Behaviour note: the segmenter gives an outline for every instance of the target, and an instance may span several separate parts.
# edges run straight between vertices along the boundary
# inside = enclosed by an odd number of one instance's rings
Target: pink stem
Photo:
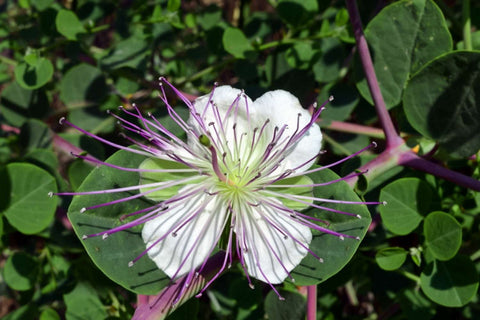
[[[380,139],[384,139],[385,137],[384,131],[382,129],[351,123],[344,122],[338,121],[319,121],[320,127],[341,132],[357,134],[361,134]]]
[[[306,319],[309,320],[315,320],[317,319],[316,315],[317,311],[317,285],[309,285],[311,286],[307,286],[307,314]]]

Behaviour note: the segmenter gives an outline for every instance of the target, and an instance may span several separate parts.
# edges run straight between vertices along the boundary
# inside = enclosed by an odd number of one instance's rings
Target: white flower
[[[322,261],[309,247],[314,229],[337,236],[341,239],[355,237],[330,230],[318,223],[318,219],[302,214],[301,210],[311,207],[349,214],[320,206],[317,202],[343,202],[339,200],[314,198],[312,191],[314,187],[333,183],[340,180],[315,184],[306,174],[326,167],[311,168],[321,150],[322,135],[316,121],[323,107],[314,109],[313,114],[302,108],[297,98],[283,90],[268,92],[253,102],[243,91],[227,86],[215,87],[211,93],[199,98],[192,104],[166,80],[162,79],[189,108],[190,116],[186,122],[176,113],[167,100],[163,87],[161,96],[171,117],[187,134],[187,143],[176,137],[151,115],[144,117],[137,108],[135,113],[127,110],[123,112],[140,120],[141,126],[114,115],[126,129],[135,132],[151,143],[135,142],[140,149],[125,148],[87,132],[64,120],[68,124],[93,137],[118,148],[148,156],[139,168],[121,168],[84,156],[78,157],[123,170],[140,172],[140,184],[131,187],[76,193],[58,193],[84,195],[140,189],[138,197],[143,196],[155,201],[156,205],[142,212],[144,216],[117,228],[83,237],[104,236],[144,223],[142,236],[146,245],[144,253],[132,260],[129,267],[146,254],[172,279],[187,275],[186,286],[203,268],[209,257],[219,248],[226,251],[223,267],[206,285],[202,293],[219,274],[237,258],[243,268],[251,286],[250,276],[267,283],[278,293],[273,285],[281,283],[288,277],[293,281],[290,273],[308,253]],[[119,202],[113,202],[82,209],[84,211]]]
[[[175,278],[199,267],[210,256],[227,226],[235,233],[235,240],[230,234],[226,249],[229,253],[236,247],[248,274],[265,282],[275,284],[283,282],[290,272],[305,257],[312,235],[308,226],[293,218],[286,207],[283,212],[275,207],[283,205],[268,191],[268,187],[292,171],[299,173],[305,171],[314,161],[320,150],[322,136],[317,123],[310,124],[311,116],[290,93],[280,90],[266,93],[254,102],[239,90],[228,86],[216,87],[212,94],[198,98],[192,107],[193,111],[188,121],[188,146],[173,145],[164,159],[176,154],[191,167],[200,169],[202,173],[194,182],[190,182],[179,191],[178,195],[193,193],[163,214],[145,223],[142,234],[147,245],[149,257],[170,277]]]

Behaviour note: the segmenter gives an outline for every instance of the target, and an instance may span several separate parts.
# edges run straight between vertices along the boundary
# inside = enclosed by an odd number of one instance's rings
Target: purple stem
[[[442,166],[424,159],[412,152],[404,152],[399,155],[398,164],[403,165],[426,172],[432,174],[436,176],[452,182],[460,186],[474,190],[480,191],[480,181],[474,179],[470,177],[450,170]]]
[[[355,0],[346,0],[346,5],[353,28],[359,54],[363,67],[364,72],[370,91],[378,117],[385,134],[387,148],[393,148],[404,143],[402,138],[398,134],[388,113],[383,97],[381,93],[371,57],[366,39],[364,35],[359,13],[357,5]]]
[[[317,285],[310,285],[312,286],[307,286],[307,314],[306,319],[309,320],[315,320],[317,319],[316,315],[317,307]]]

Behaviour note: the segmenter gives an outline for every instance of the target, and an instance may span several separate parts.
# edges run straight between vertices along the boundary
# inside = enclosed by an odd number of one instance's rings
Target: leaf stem
[[[234,57],[231,57],[214,65],[212,65],[196,73],[189,77],[185,77],[177,79],[176,82],[179,87],[188,82],[194,81],[202,77],[203,76],[223,67],[224,66],[236,60],[235,59]]]
[[[0,55],[0,61],[7,64],[14,66],[15,66],[19,63],[18,62],[3,55]]]
[[[398,134],[394,126],[391,118],[388,112],[382,95],[380,89],[367,43],[363,30],[357,5],[355,0],[346,0],[346,5],[354,32],[355,37],[359,54],[361,60],[365,75],[378,117],[385,134],[387,149],[394,148],[399,145],[403,144],[403,140]]]
[[[407,278],[417,283],[418,285],[420,282],[420,277],[414,274],[407,271],[401,269],[397,269],[396,272],[401,275],[402,275]]]
[[[351,305],[354,306],[358,306],[359,304],[359,302],[357,296],[356,291],[353,285],[353,281],[351,280],[345,284],[345,290]]]
[[[306,319],[309,320],[316,320],[317,318],[317,285],[310,285],[312,286],[307,286],[307,315]]]
[[[473,49],[471,35],[471,29],[470,8],[470,0],[463,0],[462,5],[462,21],[463,31],[464,49],[470,51]]]

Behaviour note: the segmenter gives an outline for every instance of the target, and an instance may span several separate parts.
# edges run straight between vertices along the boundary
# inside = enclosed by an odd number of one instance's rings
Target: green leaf
[[[295,27],[299,27],[310,22],[314,15],[318,13],[318,4],[316,0],[280,0],[277,5],[276,10],[280,17],[287,23]]]
[[[462,228],[455,218],[446,213],[437,211],[429,214],[424,221],[424,234],[427,247],[435,258],[443,261],[448,260],[454,257],[460,248],[462,241]]]
[[[433,303],[427,298],[424,295],[421,291],[416,288],[411,289],[407,289],[399,295],[399,302],[401,307],[402,313],[404,313],[406,319],[411,320],[428,320],[432,318],[436,313],[435,307]]]
[[[224,30],[222,39],[225,50],[236,58],[241,59],[245,59],[249,53],[253,51],[253,47],[251,45],[249,41],[241,30],[237,28],[230,27]]]
[[[438,141],[441,146],[453,156],[462,157],[469,156],[477,152],[480,146],[480,101],[477,94],[480,90],[480,51],[472,52],[455,52],[443,55],[434,60],[416,73],[408,83],[404,96],[404,108],[408,121],[418,132],[427,137]]]
[[[26,305],[22,306],[8,314],[4,317],[2,317],[2,320],[33,320],[37,318],[38,314],[38,309],[35,303],[29,303]]]
[[[147,41],[141,37],[137,36],[133,36],[117,43],[109,52],[109,53],[100,60],[101,67],[112,70],[124,67],[129,67],[136,70],[141,70],[145,69],[147,56],[149,53]]]
[[[398,247],[392,247],[388,248],[385,248],[378,251],[375,257],[377,264],[383,269],[389,271],[395,270],[401,267],[405,261],[407,256],[407,251],[402,248]]]
[[[139,294],[145,294],[149,295],[156,294],[169,283],[170,279],[147,257],[142,258],[129,268],[128,263],[142,253],[146,249],[141,234],[142,224],[140,226],[116,233],[104,240],[100,237],[93,237],[81,241],[87,252],[98,268],[104,272],[109,278],[130,290]],[[103,207],[83,213],[79,213],[82,208],[110,201],[132,195],[132,193],[114,194],[103,194],[74,197],[68,211],[68,216],[76,233],[81,239],[83,235],[96,233],[116,227],[124,223],[118,219],[123,215],[134,212],[152,205],[150,201],[144,198],[139,198],[109,206]],[[77,191],[84,191],[101,190],[136,185],[140,179],[139,173],[122,171],[104,166],[94,168]],[[126,151],[119,151],[106,161],[123,167],[138,168],[145,159],[145,157],[133,154]]]
[[[3,272],[3,276],[8,286],[14,290],[25,291],[33,288],[38,272],[38,263],[36,259],[28,254],[23,252],[17,252],[9,256],[5,264]]]
[[[379,207],[383,223],[387,229],[396,234],[401,235],[406,235],[413,231],[420,223],[423,219],[422,215],[427,214],[430,204],[433,199],[433,192],[427,183],[417,178],[404,178],[395,181],[386,186],[381,190],[380,197],[380,201],[386,201],[387,205]]]
[[[60,316],[54,309],[50,308],[45,308],[40,315],[39,320],[61,320]]]
[[[62,9],[58,13],[55,20],[57,31],[68,39],[74,41],[78,40],[78,35],[86,32],[85,28],[78,18],[75,13],[69,10]]]
[[[320,56],[320,51],[317,46],[311,43],[301,42],[295,44],[286,51],[285,57],[290,66],[294,68],[303,69],[309,69],[313,64]]]
[[[54,1],[55,0],[34,0],[36,1],[32,1],[32,4],[37,10],[42,11],[46,9],[52,5]]]
[[[370,22],[365,30],[365,35],[370,46],[376,74],[387,108],[392,108],[400,103],[403,90],[410,74],[415,72],[424,64],[443,53],[452,50],[452,40],[441,11],[432,0],[403,0],[392,4],[386,7]],[[373,102],[365,79],[362,79],[356,84],[362,96],[372,104]]]
[[[104,99],[108,91],[104,76],[99,69],[87,64],[80,64],[68,70],[65,74],[60,83],[60,99],[70,108],[94,105]]]
[[[346,58],[345,50],[343,44],[336,38],[324,38],[320,40],[321,55],[319,59],[314,64],[312,68],[316,80],[320,82],[330,82],[334,81],[340,77],[344,62]]]
[[[6,166],[9,180],[7,184],[10,190],[10,199],[8,207],[3,213],[11,225],[18,229],[21,232],[25,234],[33,234],[39,232],[48,226],[52,222],[56,208],[57,200],[48,196],[48,192],[57,192],[57,187],[54,178],[44,170],[30,164],[24,163],[12,163]]]
[[[51,147],[53,137],[51,131],[47,125],[43,122],[35,119],[29,119],[21,126],[20,141],[23,147],[26,151],[30,151],[36,149],[47,149]]]
[[[39,149],[33,149],[25,155],[25,160],[33,164],[38,166],[47,171],[53,175],[57,171],[59,166],[59,162],[56,154],[52,150],[37,148]]]
[[[25,89],[15,81],[8,85],[2,90],[0,98],[1,105],[0,106],[0,111],[2,115],[11,125],[20,126],[29,118],[40,118],[46,115],[49,110],[49,101],[44,91],[38,90],[33,91]]]
[[[342,240],[338,237],[312,230],[313,238],[309,248],[317,255],[325,261],[322,263],[309,253],[296,268],[291,273],[295,280],[295,285],[310,285],[322,282],[339,272],[350,260],[359,246],[361,241],[354,239],[346,238]],[[307,209],[304,213],[317,218],[328,221],[330,224],[327,228],[332,230],[362,239],[366,233],[371,221],[370,215],[365,205],[328,203],[320,203],[320,205],[337,210],[348,212],[354,215],[359,215],[361,218],[313,208]],[[314,188],[314,196],[319,198],[330,199],[335,199],[349,201],[361,201],[348,184],[342,181],[322,187],[318,187]],[[308,175],[316,183],[320,183],[334,180],[339,178],[336,174],[326,169]]]
[[[333,83],[325,86],[322,90],[317,100],[318,105],[323,104],[330,96],[334,96],[334,100],[328,103],[325,110],[321,114],[322,121],[329,120],[343,121],[347,119],[360,100],[358,94],[357,90],[353,87],[343,83],[339,83],[337,84]],[[360,144],[357,144],[356,147],[357,149]]]
[[[449,307],[461,307],[468,303],[476,294],[478,287],[478,275],[475,266],[468,256],[459,255],[448,261],[441,261],[435,260],[427,266],[421,275],[420,282],[421,287],[425,295],[437,303]]]
[[[73,190],[77,190],[81,184],[88,175],[92,170],[94,166],[80,159],[77,159],[70,164],[68,168],[68,173],[69,181]]]
[[[107,318],[107,313],[97,294],[96,290],[86,283],[80,281],[72,291],[63,296],[66,306],[66,320],[89,319],[103,319]]]
[[[52,78],[54,70],[52,63],[48,59],[44,58],[37,58],[34,64],[30,64],[26,62],[22,62],[17,65],[14,70],[15,76],[16,81],[24,88],[30,90],[39,88],[45,85]]]
[[[178,11],[181,5],[181,1],[179,0],[168,0],[167,6],[167,10],[171,12],[175,12]]]
[[[283,319],[287,320],[301,320],[305,319],[306,304],[306,300],[303,296],[298,293],[284,290],[279,290],[279,293],[286,299],[283,301],[279,300],[277,295],[272,289],[267,295],[265,299],[265,311],[268,318],[272,320],[279,320]]]

